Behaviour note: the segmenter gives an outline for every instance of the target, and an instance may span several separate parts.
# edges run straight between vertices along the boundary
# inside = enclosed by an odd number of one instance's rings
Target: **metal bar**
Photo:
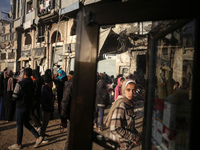
[[[75,68],[75,72],[73,80],[73,95],[71,107],[70,125],[69,148],[71,150],[79,150],[83,149],[87,150],[92,149],[92,144],[93,122],[93,118],[94,106],[96,90],[96,77],[97,55],[98,35],[99,29],[98,25],[87,26],[84,24],[85,20],[85,10],[81,9],[77,16],[78,20],[77,25],[77,40],[76,45]]]
[[[85,6],[86,8],[94,13],[95,13],[95,17],[98,24],[103,25],[115,24],[120,23],[128,23],[142,21],[153,21],[173,19],[180,19],[193,18],[198,15],[198,9],[194,9],[194,7],[199,5],[195,1],[191,3],[184,3],[181,1],[171,1],[167,2],[163,1],[149,1],[133,0],[135,1],[119,2],[115,2],[95,4]]]
[[[145,139],[145,136],[147,124],[146,120],[147,116],[147,106],[148,100],[147,102],[148,97],[148,93],[149,79],[149,59],[151,44],[150,39],[150,35],[148,35],[148,47],[146,55],[146,79],[145,88],[145,92],[144,107],[144,113],[143,124],[142,135],[142,139]],[[145,150],[145,140],[143,140],[142,143],[142,150]]]
[[[157,40],[164,37],[165,36],[170,33],[178,29],[186,24],[192,20],[194,18],[190,18],[188,19],[183,19],[177,20],[175,24],[172,25],[163,31],[152,37],[153,39],[157,39]],[[151,35],[151,32],[150,33]]]
[[[155,88],[156,82],[155,77],[156,67],[157,45],[157,41],[152,39],[151,40],[151,45],[150,54],[150,58],[149,75],[149,82],[148,89],[149,89],[148,93],[147,110],[147,118],[146,122],[147,122],[146,128],[145,145],[145,150],[150,150],[152,146],[151,145],[152,122],[152,118],[153,104]]]

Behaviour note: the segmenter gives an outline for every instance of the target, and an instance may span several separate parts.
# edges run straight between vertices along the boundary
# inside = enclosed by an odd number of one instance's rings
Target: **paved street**
[[[41,144],[41,146],[36,149],[41,150],[62,150],[64,147],[65,142],[66,138],[66,130],[65,128],[63,132],[60,131],[60,126],[59,128],[60,120],[58,120],[60,119],[50,120],[46,133],[47,134],[51,135],[48,138],[49,142],[45,144]],[[17,133],[16,122],[14,121],[7,123],[3,122],[5,121],[0,121],[0,149],[2,150],[6,150],[8,146],[13,145],[16,141],[16,137]],[[97,140],[97,141],[101,141],[99,143],[93,142],[93,150],[101,150],[106,149],[100,145],[105,144],[107,144],[107,146],[109,145],[107,140],[105,140],[109,135],[109,128],[105,127],[102,132],[99,132],[96,127],[96,129],[94,129],[94,138],[96,134]],[[23,150],[30,150],[34,149],[33,146],[35,143],[35,139],[33,135],[24,127],[24,132],[23,139],[22,144],[23,142]],[[143,108],[143,103],[139,103],[141,104],[135,104],[136,120],[136,127],[139,132],[143,131],[142,130],[143,111],[142,106]],[[133,150],[141,150],[141,145],[137,145]],[[106,109],[105,114],[106,116],[108,113],[109,109]],[[56,118],[59,116],[55,116]]]

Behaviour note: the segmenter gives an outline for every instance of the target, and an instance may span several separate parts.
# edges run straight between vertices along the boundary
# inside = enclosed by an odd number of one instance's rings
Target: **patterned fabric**
[[[114,111],[112,117],[110,126],[111,134],[110,133],[110,138],[119,143],[120,145],[121,150],[127,150],[131,149],[131,143],[135,141],[137,137],[138,133],[138,132],[135,127],[135,121],[134,108],[122,102]]]

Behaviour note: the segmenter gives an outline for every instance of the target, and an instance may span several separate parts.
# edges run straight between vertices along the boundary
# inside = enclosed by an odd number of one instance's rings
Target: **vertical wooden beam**
[[[194,54],[193,69],[192,94],[192,103],[191,114],[190,123],[191,121],[190,128],[190,134],[189,143],[190,147],[189,148],[190,150],[195,149],[198,147],[199,147],[199,143],[197,142],[196,141],[197,136],[199,136],[199,131],[198,129],[200,124],[198,121],[198,120],[200,113],[199,109],[200,91],[200,85],[199,87],[200,79],[200,67],[199,69],[200,63],[200,41],[199,43],[200,37],[200,17],[197,17],[195,21],[195,27],[194,44],[194,50],[195,48]]]
[[[152,118],[153,106],[154,94],[156,82],[155,78],[156,66],[157,48],[157,41],[152,39],[151,40],[150,46],[151,46],[150,52],[149,63],[150,63],[149,68],[149,81],[148,88],[149,90],[147,94],[148,94],[147,105],[147,109],[146,114],[147,112],[146,119],[146,125],[147,123],[145,130],[146,128],[145,139],[145,150],[150,150],[152,146],[151,140],[152,132]]]
[[[145,139],[144,141],[146,134],[145,136],[147,124],[146,117],[147,119],[147,106],[148,100],[147,102],[148,97],[148,93],[149,81],[149,58],[151,46],[151,42],[150,33],[148,36],[148,47],[146,55],[146,79],[145,88],[145,92],[144,107],[144,111],[143,122],[142,137],[143,141],[142,142],[142,150],[145,150]]]
[[[77,40],[76,45],[75,68],[75,72],[73,80],[73,95],[71,107],[70,124],[69,150],[75,149],[79,150],[83,149],[88,150],[92,148],[92,142],[93,122],[94,106],[96,87],[96,68],[97,62],[96,60],[97,56],[98,34],[99,29],[98,25],[94,25],[86,26],[85,23],[85,10],[81,9],[77,16]]]

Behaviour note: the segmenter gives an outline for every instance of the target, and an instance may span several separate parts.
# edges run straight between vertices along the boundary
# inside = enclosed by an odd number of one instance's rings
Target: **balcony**
[[[53,22],[57,20],[59,15],[59,10],[60,4],[59,0],[40,0],[39,3],[38,13],[38,17],[35,19],[35,23],[37,24],[40,18],[43,21],[43,23],[52,22]]]
[[[35,19],[35,10],[34,10],[30,11],[30,12],[26,14],[25,18],[25,22],[30,21],[34,19]]]
[[[25,17],[25,22],[23,24],[23,28],[26,29],[31,28],[31,26],[34,22],[35,17],[36,15],[35,14],[35,10],[32,10],[28,12]]]
[[[45,0],[47,1],[40,0],[39,4],[40,2],[39,7],[38,16],[42,16],[48,14],[52,12],[52,9],[56,8],[55,7],[55,0]]]

